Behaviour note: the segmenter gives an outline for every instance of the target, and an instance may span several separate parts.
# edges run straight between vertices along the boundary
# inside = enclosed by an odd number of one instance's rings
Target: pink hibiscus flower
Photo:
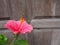
[[[24,19],[25,18],[21,18],[20,21],[10,20],[4,25],[4,26],[10,30],[15,34],[20,34],[18,33],[23,34],[28,33],[32,31],[33,29],[32,25],[28,24]]]

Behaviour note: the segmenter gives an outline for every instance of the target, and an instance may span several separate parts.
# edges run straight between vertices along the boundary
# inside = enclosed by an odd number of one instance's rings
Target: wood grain
[[[52,45],[60,45],[60,29],[53,29],[52,39],[51,44]]]
[[[8,20],[3,20],[5,21],[0,21],[0,29],[4,29],[5,28],[4,25]]]
[[[33,14],[33,18],[37,16],[51,16],[52,15],[51,10],[51,4],[52,0],[32,0],[32,8]]]
[[[21,17],[25,17],[25,11],[26,7],[25,0],[10,0],[12,11],[11,19],[13,19],[17,20],[21,18]]]
[[[51,41],[52,33],[52,29],[34,29],[31,35],[30,33],[28,36],[28,40],[30,45],[51,45]],[[49,30],[49,31],[48,32],[48,30]]]
[[[6,0],[0,0],[0,18],[2,18],[6,17],[4,18],[9,17],[8,12],[8,11],[7,7],[8,9]]]
[[[34,27],[35,28],[56,28],[54,29],[59,28],[60,28],[60,19],[33,19],[31,22],[31,23]]]
[[[56,0],[56,9],[54,10],[56,10],[55,14],[57,15],[55,16],[60,16],[60,0]]]

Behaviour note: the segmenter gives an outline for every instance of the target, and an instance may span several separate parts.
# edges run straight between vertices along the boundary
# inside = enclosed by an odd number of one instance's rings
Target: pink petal
[[[9,20],[5,25],[5,27],[12,31],[14,33],[18,33],[17,28],[18,30],[18,26],[15,20]]]
[[[23,33],[28,33],[32,31],[33,29],[31,25],[30,25],[26,28],[22,29],[22,33],[25,34]]]
[[[21,26],[21,28],[20,32],[23,33],[31,32],[33,29],[34,28],[30,25],[25,21],[24,21]]]
[[[18,28],[22,27],[21,26],[21,22],[19,21],[17,21]]]

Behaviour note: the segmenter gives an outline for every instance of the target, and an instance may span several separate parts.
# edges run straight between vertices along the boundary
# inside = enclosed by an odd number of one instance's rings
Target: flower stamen
[[[23,23],[24,22],[24,18],[20,18],[20,22]]]

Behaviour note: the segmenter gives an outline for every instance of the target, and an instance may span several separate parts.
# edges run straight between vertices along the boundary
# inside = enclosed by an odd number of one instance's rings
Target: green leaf
[[[0,40],[3,40],[4,38],[4,37],[1,33],[0,35]]]
[[[7,45],[9,43],[9,39],[4,35],[0,34],[0,45]]]
[[[28,42],[26,40],[20,39],[22,40],[15,40],[13,43],[13,45],[28,45]]]
[[[0,35],[0,45],[3,45],[4,43],[4,37],[1,33]]]
[[[0,40],[0,44],[3,44],[3,40]]]
[[[9,43],[9,38],[5,37],[4,36],[4,41],[5,45],[8,45]]]

